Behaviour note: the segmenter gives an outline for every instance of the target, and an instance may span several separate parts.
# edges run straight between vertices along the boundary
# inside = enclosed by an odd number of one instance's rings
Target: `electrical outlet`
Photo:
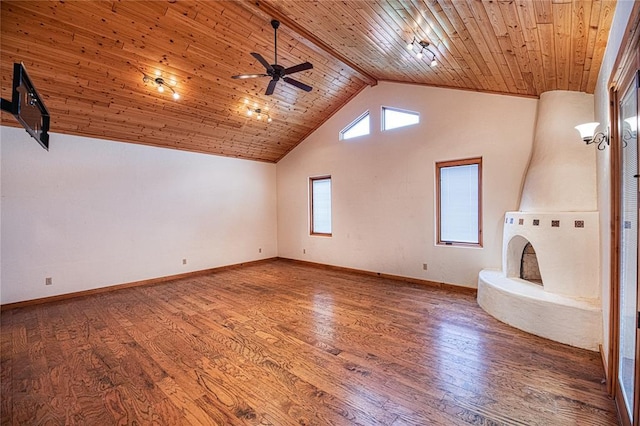
[[[259,253],[262,253],[262,249],[260,247],[258,250]]]
[[[306,254],[306,249],[301,250],[303,251],[303,254]]]
[[[182,264],[185,265],[187,264],[187,259],[185,258],[183,259],[182,260]]]
[[[423,263],[423,270],[425,270],[425,272],[428,268],[426,263]]]
[[[52,285],[52,278],[50,277],[46,277],[45,280],[45,285]]]

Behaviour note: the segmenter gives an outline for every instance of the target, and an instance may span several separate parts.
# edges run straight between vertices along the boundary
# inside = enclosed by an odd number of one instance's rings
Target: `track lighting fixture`
[[[411,42],[406,45],[407,50],[412,51],[414,50],[415,46],[415,37]]]
[[[437,62],[435,53],[429,49],[430,43],[425,41],[416,41],[415,36],[411,42],[406,45],[407,50],[415,54],[417,59],[422,59],[425,53],[427,54],[431,54],[430,66],[433,67],[437,66]]]
[[[172,96],[174,100],[178,100],[180,97],[179,93],[173,88],[176,84],[174,80],[168,81],[163,78],[158,72],[155,78],[149,75],[143,74],[143,82],[146,84],[150,83],[156,87],[159,93],[164,93],[166,87],[172,92]]]
[[[256,102],[251,106],[246,98],[243,103],[246,105],[246,112],[247,116],[251,117],[255,116],[256,119],[261,121],[264,119],[267,123],[271,123],[272,119],[269,114],[267,107],[261,109]]]

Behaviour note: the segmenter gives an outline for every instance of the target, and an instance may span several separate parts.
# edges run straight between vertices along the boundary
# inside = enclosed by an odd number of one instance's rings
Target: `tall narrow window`
[[[436,191],[437,229],[437,243],[448,245],[463,245],[482,246],[482,204],[481,200],[482,158],[471,158],[473,159],[460,160],[436,163],[436,179],[437,187]]]
[[[370,134],[370,115],[368,111],[367,111],[351,123],[340,132],[340,140],[345,140],[361,136]]]
[[[386,107],[382,107],[382,116],[383,130],[388,130],[418,124],[420,120],[419,113],[415,112]]]
[[[318,177],[310,178],[310,213],[311,235],[320,235],[331,236],[332,232],[331,203],[331,176]]]

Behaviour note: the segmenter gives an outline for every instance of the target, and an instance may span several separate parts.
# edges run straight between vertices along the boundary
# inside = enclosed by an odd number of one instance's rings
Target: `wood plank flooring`
[[[475,296],[343,271],[327,270],[282,259],[198,277],[4,311],[1,315],[1,425],[70,424],[95,425],[127,424],[190,425],[204,424],[231,425],[617,425],[614,403],[607,398],[599,353],[573,348],[523,333],[488,316],[476,305]]]

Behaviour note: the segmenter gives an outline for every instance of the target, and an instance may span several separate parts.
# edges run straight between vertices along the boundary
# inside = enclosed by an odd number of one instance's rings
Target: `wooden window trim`
[[[333,233],[325,233],[315,232],[314,229],[313,206],[313,183],[316,181],[329,180],[331,185],[332,185],[331,175],[324,175],[322,176],[310,177],[309,180],[309,225],[310,235],[314,236],[318,236],[331,237]]]
[[[634,59],[620,76],[620,80],[610,87],[610,119],[612,131],[611,136],[611,154],[610,159],[611,180],[612,244],[610,270],[610,331],[609,360],[606,371],[607,375],[607,391],[614,397],[622,425],[631,425],[627,409],[633,411],[632,415],[635,420],[634,425],[639,424],[640,412],[640,375],[636,370],[634,380],[635,393],[632,407],[627,407],[618,382],[620,350],[620,311],[621,296],[620,279],[621,275],[620,262],[622,247],[622,236],[621,231],[622,209],[621,205],[622,197],[621,189],[623,164],[619,109],[622,94],[632,85],[637,85],[640,78],[640,55],[636,51]],[[640,345],[636,340],[636,361],[640,358]],[[636,301],[637,306],[640,306],[640,302]],[[640,335],[636,333],[637,340]],[[640,301],[640,293],[638,297]]]
[[[479,248],[483,247],[482,228],[483,219],[482,214],[482,206],[483,202],[482,198],[482,157],[474,157],[465,159],[448,161],[436,162],[436,244],[442,246],[470,247]],[[441,176],[440,169],[447,167],[464,166],[466,165],[478,165],[478,243],[472,243],[445,241],[441,240],[441,187],[440,182]]]
[[[610,234],[611,238],[609,259],[610,263],[609,345],[608,356],[608,363],[603,363],[605,367],[607,390],[610,396],[614,398],[619,412],[619,418],[624,425],[628,422],[628,418],[620,414],[625,408],[620,396],[621,392],[617,385],[620,331],[619,326],[619,311],[620,295],[619,286],[620,272],[619,267],[621,238],[620,231],[620,197],[621,161],[620,136],[618,126],[619,118],[617,108],[619,101],[619,91],[628,85],[640,67],[640,55],[637,50],[640,45],[640,3],[636,2],[631,12],[629,21],[608,81],[609,93],[609,114],[611,126],[610,180]],[[634,419],[640,419],[640,383],[636,383]],[[640,359],[640,353],[636,353],[636,359]],[[636,374],[636,378],[640,378],[640,374]]]

